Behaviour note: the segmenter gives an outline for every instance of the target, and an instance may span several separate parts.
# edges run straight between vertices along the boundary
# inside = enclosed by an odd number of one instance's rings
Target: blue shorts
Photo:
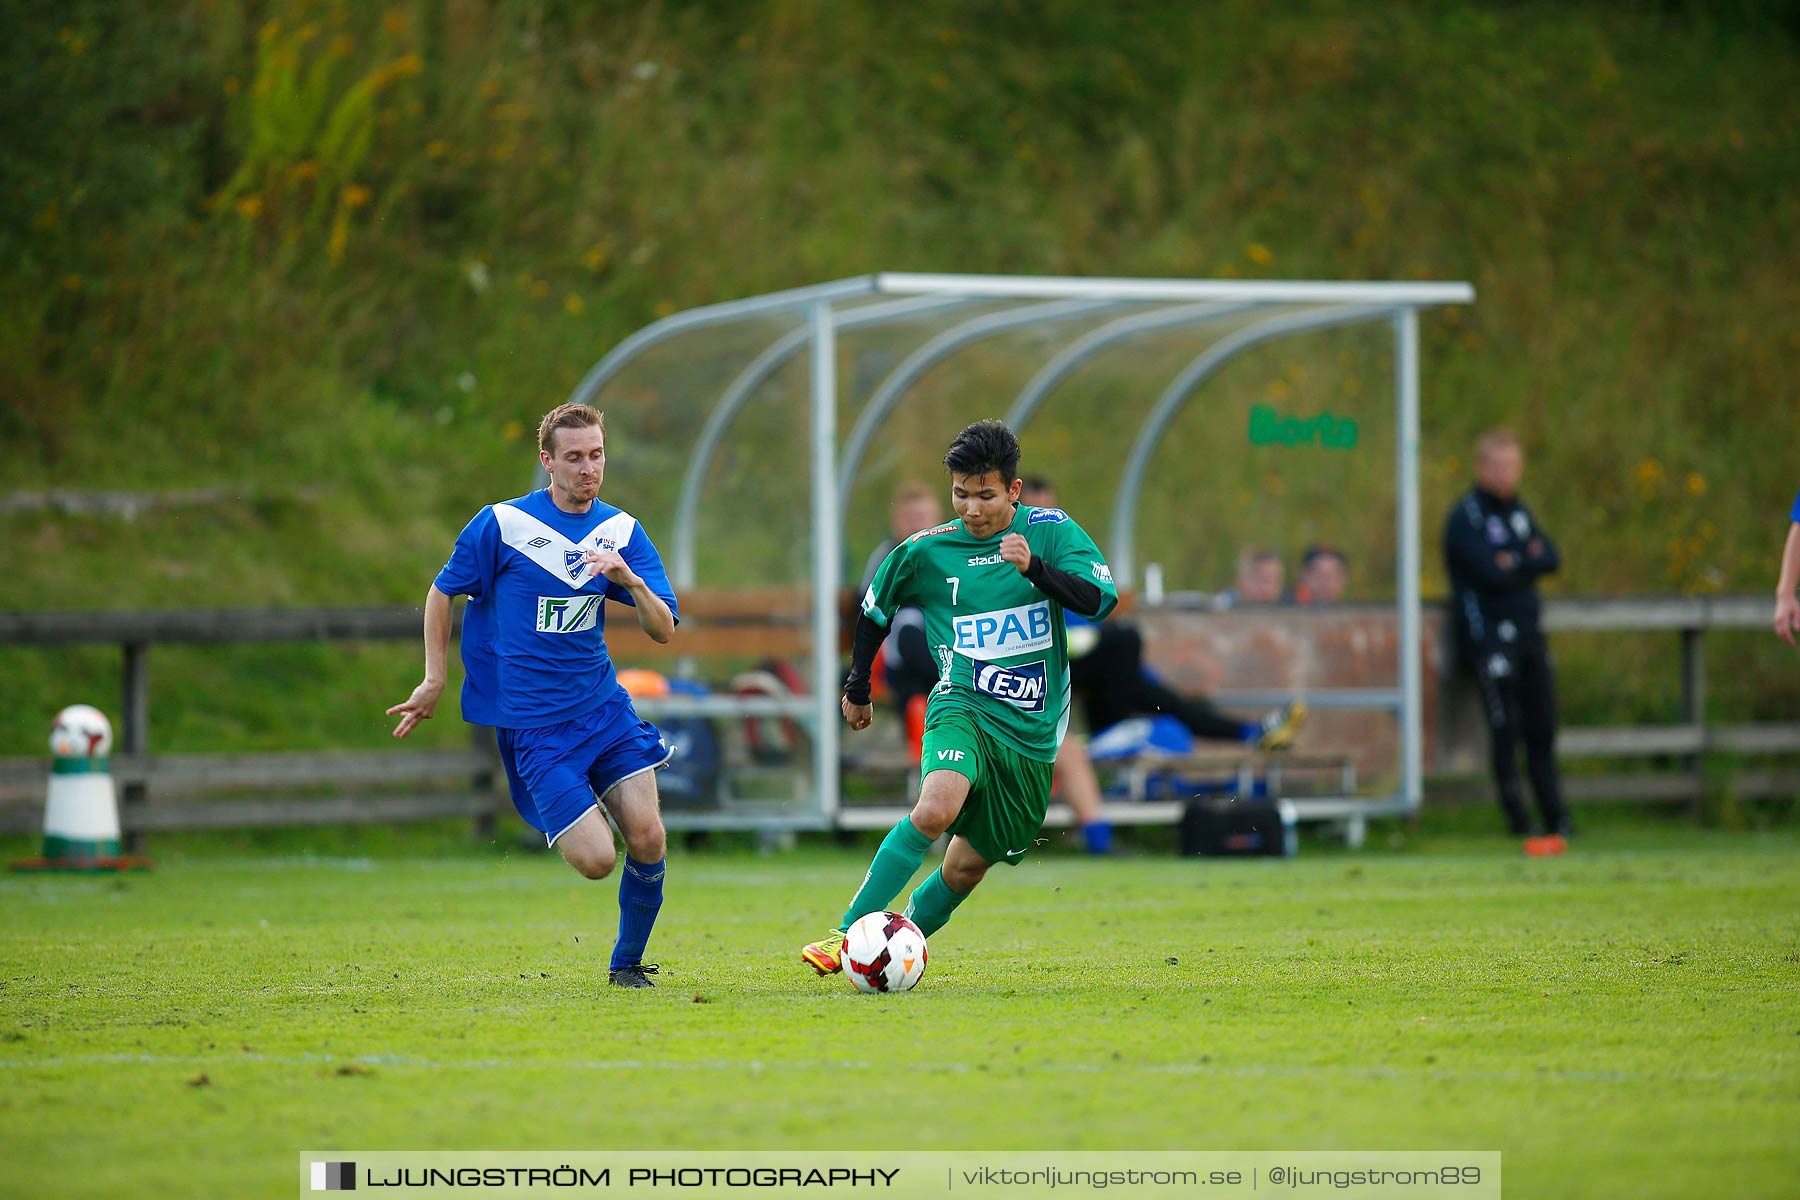
[[[623,780],[666,765],[674,753],[653,726],[626,707],[624,720],[607,720],[620,714],[618,708],[606,706],[565,723],[534,729],[496,729],[499,751],[506,772],[514,805],[527,822],[544,834],[551,845]]]

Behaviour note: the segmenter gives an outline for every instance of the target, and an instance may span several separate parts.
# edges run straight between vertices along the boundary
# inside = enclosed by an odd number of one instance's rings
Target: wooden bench
[[[473,748],[466,750],[319,751],[242,754],[117,755],[109,763],[122,798],[135,794],[143,799],[120,805],[121,825],[127,832],[327,824],[370,824],[449,817],[472,817],[486,823],[510,804],[498,782],[500,768],[496,756]],[[49,774],[49,758],[0,759],[0,831],[19,832],[40,829]]]
[[[1297,754],[1289,752],[1266,752],[1242,747],[1222,746],[1179,755],[1149,753],[1126,759],[1097,759],[1094,766],[1103,779],[1110,777],[1130,801],[1187,798],[1156,794],[1159,776],[1231,780],[1239,795],[1252,795],[1259,780],[1272,797],[1294,796],[1285,785],[1293,777],[1306,785],[1300,795],[1316,794],[1355,795],[1358,775],[1354,758],[1340,754]]]
[[[1151,785],[1158,775],[1189,773],[1231,779],[1241,794],[1251,794],[1260,780],[1272,798],[1293,801],[1299,820],[1345,822],[1346,838],[1359,845],[1364,832],[1362,802],[1356,797],[1357,773],[1354,759],[1347,755],[1311,755],[1267,752],[1224,746],[1184,755],[1147,755],[1119,760],[1098,760],[1094,764],[1103,786],[1102,816],[1114,824],[1172,824],[1179,821],[1191,796],[1160,792]],[[846,773],[899,783],[896,795],[877,804],[855,803],[846,797],[837,820],[841,828],[879,828],[893,823],[913,803],[919,767],[905,746],[891,736],[860,747],[847,746],[842,760]],[[1066,803],[1056,802],[1046,812],[1046,827],[1067,827],[1075,824],[1075,813]]]

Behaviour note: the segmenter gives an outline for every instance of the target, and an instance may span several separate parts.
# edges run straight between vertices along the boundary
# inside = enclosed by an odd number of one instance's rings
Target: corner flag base
[[[134,870],[149,870],[153,868],[153,860],[143,856],[128,855],[78,858],[53,858],[39,857],[15,860],[10,863],[11,870],[18,872],[68,873],[101,873]]]

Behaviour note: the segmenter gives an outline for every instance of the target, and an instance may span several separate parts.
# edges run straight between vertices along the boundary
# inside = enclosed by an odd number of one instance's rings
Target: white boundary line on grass
[[[382,1054],[359,1056],[237,1054],[233,1055],[160,1055],[143,1052],[54,1057],[38,1060],[0,1060],[0,1071],[115,1065],[227,1066],[234,1063],[283,1066],[345,1066],[407,1068],[431,1070],[618,1070],[647,1069],[701,1072],[815,1071],[823,1069],[878,1069],[878,1063],[835,1060],[825,1068],[814,1062],[714,1060],[535,1060],[493,1059],[445,1060]],[[1166,1063],[1154,1064],[1045,1062],[1007,1069],[1002,1075],[1058,1073],[1100,1074],[1121,1071],[1184,1076],[1290,1077],[1329,1076],[1375,1079],[1418,1077],[1461,1082],[1491,1082],[1545,1080],[1578,1083],[1734,1084],[1788,1087],[1793,1079],[1786,1075],[1636,1073],[1619,1071],[1460,1071],[1395,1067],[1226,1065],[1210,1063]],[[937,1068],[956,1074],[974,1073],[982,1068],[965,1063],[945,1063]]]

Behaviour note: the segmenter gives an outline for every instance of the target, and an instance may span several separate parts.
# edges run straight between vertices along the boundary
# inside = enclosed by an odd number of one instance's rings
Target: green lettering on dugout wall
[[[1253,445],[1272,445],[1293,446],[1317,444],[1327,449],[1350,450],[1356,447],[1359,427],[1353,419],[1335,417],[1327,411],[1309,419],[1282,415],[1269,405],[1255,405],[1250,410],[1248,424],[1248,440]]]

